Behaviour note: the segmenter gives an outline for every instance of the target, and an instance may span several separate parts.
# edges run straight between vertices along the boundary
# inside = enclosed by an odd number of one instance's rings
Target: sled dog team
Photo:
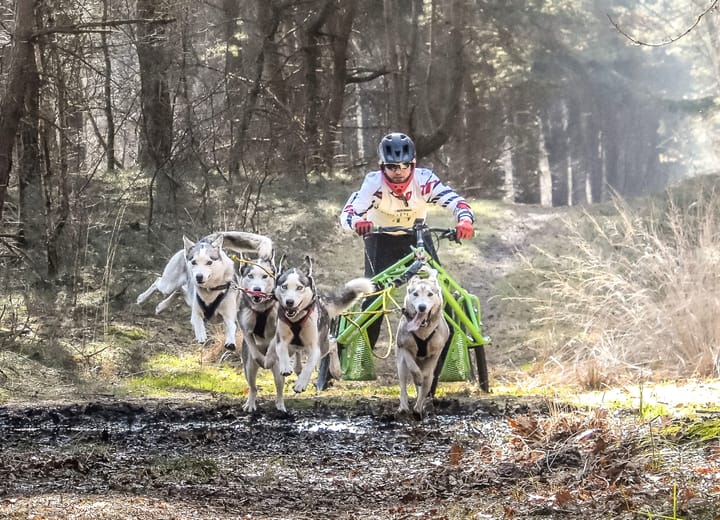
[[[308,256],[300,267],[285,266],[284,257],[275,265],[272,240],[267,237],[248,232],[228,231],[210,234],[195,243],[183,236],[184,247],[171,257],[160,276],[136,300],[140,305],[156,291],[166,296],[156,307],[156,314],[166,310],[176,295],[182,294],[191,310],[190,320],[197,342],[207,342],[206,321],[223,320],[225,330],[225,349],[236,350],[235,341],[238,324],[243,334],[241,355],[249,392],[244,411],[256,411],[257,388],[256,379],[259,367],[272,370],[276,390],[275,405],[278,410],[286,411],[283,396],[285,378],[294,371],[298,376],[293,388],[296,393],[305,391],[321,359],[329,355],[331,375],[339,380],[340,370],[337,346],[329,335],[330,321],[374,289],[369,278],[354,278],[329,295],[318,295],[313,276],[313,263]],[[428,269],[422,276],[416,275],[409,281],[397,333],[397,366],[400,389],[400,412],[409,412],[407,384],[411,377],[416,388],[417,398],[413,409],[418,415],[422,413],[439,357],[449,335],[449,328],[443,316],[442,294],[434,270]],[[253,259],[243,263],[238,271],[226,250],[235,253],[253,255]]]

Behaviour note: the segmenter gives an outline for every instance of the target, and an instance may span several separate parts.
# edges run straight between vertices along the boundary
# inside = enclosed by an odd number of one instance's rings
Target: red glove
[[[355,222],[354,227],[355,232],[359,235],[362,236],[372,232],[374,225],[372,221],[366,220],[359,220]]]
[[[473,238],[474,234],[473,223],[468,219],[461,219],[456,226],[456,237],[461,240]]]

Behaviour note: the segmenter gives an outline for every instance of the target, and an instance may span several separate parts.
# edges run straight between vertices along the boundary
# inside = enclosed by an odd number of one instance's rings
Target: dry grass
[[[618,198],[608,216],[598,215],[596,211],[583,211],[582,218],[566,221],[570,246],[560,255],[537,248],[538,256],[527,260],[529,268],[541,280],[539,296],[534,297],[536,322],[544,331],[544,344],[540,349],[545,361],[544,370],[564,379],[575,379],[588,388],[598,388],[628,380],[645,380],[669,377],[710,377],[718,374],[718,349],[720,345],[719,297],[720,281],[720,201],[714,185],[690,183],[697,191],[690,197],[687,186],[672,190],[647,205],[634,207]]]

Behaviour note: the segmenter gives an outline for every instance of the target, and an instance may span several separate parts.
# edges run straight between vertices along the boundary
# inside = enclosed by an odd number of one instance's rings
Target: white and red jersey
[[[474,215],[466,200],[450,188],[442,183],[434,172],[425,168],[415,168],[412,180],[405,189],[402,196],[396,195],[387,184],[381,171],[374,171],[367,174],[359,191],[352,193],[345,205],[340,216],[340,223],[344,229],[353,230],[355,221],[368,220],[379,226],[400,226],[411,227],[417,218],[427,218],[427,204],[438,204],[454,213],[456,220],[464,218],[474,221]]]

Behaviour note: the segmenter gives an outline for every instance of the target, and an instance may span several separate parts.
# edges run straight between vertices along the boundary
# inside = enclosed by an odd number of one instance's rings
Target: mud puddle
[[[13,405],[0,408],[0,498],[54,493],[113,494],[180,498],[195,505],[203,504],[216,512],[219,503],[225,513],[242,510],[244,514],[312,508],[316,510],[336,510],[339,502],[352,510],[361,510],[377,501],[387,501],[387,486],[413,483],[414,476],[447,465],[452,449],[475,450],[487,446],[502,447],[508,434],[507,415],[524,411],[526,407],[488,402],[437,401],[433,410],[423,419],[395,415],[396,402],[369,401],[343,406],[316,401],[313,406],[281,413],[265,402],[261,412],[247,415],[241,408],[242,402],[207,402],[197,403],[145,400],[121,402],[105,401],[69,404]],[[248,493],[256,498],[248,507]]]

